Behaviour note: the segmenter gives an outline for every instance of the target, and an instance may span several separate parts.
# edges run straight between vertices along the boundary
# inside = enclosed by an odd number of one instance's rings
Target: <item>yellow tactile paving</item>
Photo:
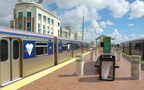
[[[121,53],[125,55],[127,55],[125,56],[132,58],[130,57],[132,56],[125,53]],[[141,63],[144,64],[144,61],[141,60]]]
[[[75,58],[73,59],[72,59],[63,63],[62,63],[58,65],[45,70],[38,73],[25,78],[21,80],[16,82],[4,87],[0,88],[0,90],[16,90],[21,87],[34,81],[50,73],[51,73],[56,70],[63,67],[64,66],[76,60],[76,58]],[[91,52],[88,52],[83,55],[85,55]]]

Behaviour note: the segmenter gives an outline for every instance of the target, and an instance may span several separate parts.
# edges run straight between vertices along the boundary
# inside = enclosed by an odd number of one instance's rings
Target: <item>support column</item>
[[[119,48],[117,51],[117,61],[122,61],[122,50]]]
[[[131,65],[131,78],[134,80],[141,80],[141,56],[137,55],[132,55],[131,62],[132,60]]]
[[[94,61],[95,59],[95,51],[92,47],[92,49],[90,53],[90,60]]]
[[[83,60],[84,56],[82,55],[76,55],[76,75],[79,76],[84,76],[84,58]]]

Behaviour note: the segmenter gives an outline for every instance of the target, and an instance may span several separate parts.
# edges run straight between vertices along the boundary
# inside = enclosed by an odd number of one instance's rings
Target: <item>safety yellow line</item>
[[[1,88],[0,90],[16,90],[20,88],[21,87],[25,86],[25,85],[30,83],[46,75],[55,71],[60,68],[61,68],[66,65],[76,60],[76,58],[72,59],[63,63],[60,64],[52,67],[50,68],[35,74],[25,78],[21,80],[11,84],[7,86]],[[91,52],[86,52],[88,53],[82,54],[85,55],[89,53]]]
[[[123,52],[121,53],[125,55],[130,58],[133,56],[127,54]],[[141,60],[141,63],[144,64],[144,61]]]

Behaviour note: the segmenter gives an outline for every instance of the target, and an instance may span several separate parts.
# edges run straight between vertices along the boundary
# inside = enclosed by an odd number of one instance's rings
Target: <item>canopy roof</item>
[[[94,39],[96,40],[101,39],[103,37],[109,37],[111,36],[102,35]],[[111,40],[115,40],[116,39],[111,37]]]

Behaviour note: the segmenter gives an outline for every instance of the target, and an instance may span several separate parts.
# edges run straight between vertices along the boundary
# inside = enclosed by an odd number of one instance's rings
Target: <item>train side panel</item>
[[[23,43],[23,63],[22,72],[23,70],[22,76],[24,77],[37,72],[41,70],[45,69],[49,67],[54,66],[54,59],[55,61],[54,54],[54,40],[50,39],[49,38],[50,41],[47,40],[49,39],[37,39],[35,40],[24,40]],[[32,47],[29,45],[33,45],[33,48],[31,52],[28,51],[28,47]]]
[[[86,53],[88,50],[88,43],[83,43],[82,46],[82,53]]]
[[[74,42],[72,43],[73,53],[73,57],[76,57],[77,54],[82,54],[82,49],[81,44],[83,43],[79,42]]]
[[[56,59],[57,57],[56,61],[57,60],[56,64],[58,64],[68,60],[72,58],[72,52],[71,45],[72,45],[70,40],[60,39],[57,37],[55,37],[56,42],[55,40],[56,46]]]
[[[144,51],[143,50],[143,45],[144,47],[143,42],[132,42],[131,47],[131,54],[134,55],[140,55],[142,59],[144,58],[143,55]]]

